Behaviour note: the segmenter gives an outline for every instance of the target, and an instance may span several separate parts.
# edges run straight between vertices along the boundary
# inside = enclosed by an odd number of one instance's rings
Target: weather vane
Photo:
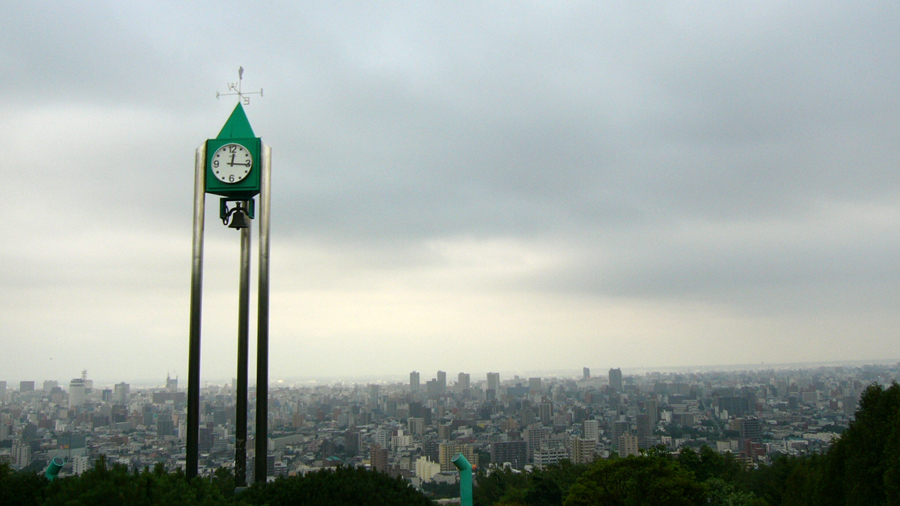
[[[246,95],[259,94],[262,98],[263,94],[263,90],[262,88],[257,92],[242,92],[242,80],[243,68],[239,66],[239,81],[235,83],[233,82],[227,83],[227,87],[230,92],[228,93],[219,93],[217,90],[216,96],[217,100],[221,96],[231,96],[235,95],[239,96],[244,105],[249,105],[250,101],[250,97]]]

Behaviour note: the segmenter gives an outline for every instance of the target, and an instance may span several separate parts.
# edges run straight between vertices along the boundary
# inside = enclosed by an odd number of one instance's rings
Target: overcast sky
[[[481,380],[486,371],[514,372],[649,367],[897,359],[900,354],[900,2],[853,2],[462,2],[11,2],[0,19],[2,244],[0,254],[0,380],[67,381],[85,369],[97,381],[163,381],[168,372],[187,382],[194,152],[207,138],[215,137],[237,103],[236,97],[216,98],[244,67],[243,90],[256,92],[245,109],[255,133],[272,147],[271,378],[404,376],[417,369],[425,382],[439,369]],[[202,381],[231,381],[236,369],[239,234],[218,221],[218,197],[208,196],[203,302]]]

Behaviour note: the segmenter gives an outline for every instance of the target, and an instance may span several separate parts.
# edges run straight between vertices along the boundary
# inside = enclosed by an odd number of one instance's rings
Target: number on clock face
[[[212,171],[216,178],[225,183],[237,183],[244,179],[249,173],[253,164],[252,156],[247,148],[239,144],[231,143],[222,146],[216,150],[211,159]]]

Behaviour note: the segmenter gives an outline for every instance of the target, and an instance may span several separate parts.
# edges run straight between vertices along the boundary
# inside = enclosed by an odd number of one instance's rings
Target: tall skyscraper
[[[120,404],[124,404],[127,402],[130,391],[130,385],[124,382],[114,385],[114,393],[113,398],[116,403]]]
[[[71,380],[69,387],[69,406],[70,408],[83,406],[85,401],[86,388],[83,378],[75,378]]]
[[[410,393],[418,393],[420,390],[420,373],[416,371],[411,371],[409,381]]]
[[[5,381],[0,381],[0,404],[4,401],[7,389],[7,381],[3,380]]]
[[[35,382],[33,381],[20,381],[20,386],[19,391],[22,392],[33,392],[35,389]]]
[[[590,379],[590,368],[586,367],[584,367],[583,370],[583,380],[586,380]]]
[[[654,438],[652,430],[650,413],[640,413],[636,415],[636,421],[638,444],[639,448],[644,449],[648,449],[654,446]]]
[[[461,372],[458,374],[457,389],[459,393],[464,394],[468,393],[470,386],[470,374]]]
[[[495,394],[499,394],[500,384],[500,373],[488,372],[487,375],[487,390],[494,390]]]
[[[649,399],[644,403],[646,412],[647,412],[650,418],[651,429],[656,427],[659,421],[659,400],[654,398],[655,399]]]
[[[446,372],[438,370],[437,374],[437,378],[438,390],[439,395],[445,395],[447,392],[447,383]]]
[[[622,373],[620,368],[612,369],[612,367],[609,371],[609,384],[612,389],[617,392],[622,392],[624,388],[623,387],[623,378]]]

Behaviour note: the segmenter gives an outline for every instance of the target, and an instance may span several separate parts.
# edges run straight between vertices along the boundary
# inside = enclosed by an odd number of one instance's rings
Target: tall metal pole
[[[205,205],[205,162],[206,148],[205,143],[196,149],[195,158],[195,176],[191,290],[190,313],[189,358],[187,404],[186,466],[185,473],[188,479],[196,477],[198,472],[199,446],[199,405],[200,383],[200,362],[202,290],[203,248]]]
[[[267,478],[267,466],[268,378],[269,286],[270,208],[271,182],[271,147],[262,143],[262,168],[260,184],[260,212],[259,224],[260,230],[259,259],[258,312],[257,385],[255,460],[255,482],[265,482]]]
[[[235,474],[236,486],[241,487],[246,486],[247,431],[248,391],[248,364],[250,273],[251,221],[247,220],[248,227],[241,229],[240,280],[237,363],[235,425]],[[250,202],[246,201],[241,204],[246,213],[249,209]]]

